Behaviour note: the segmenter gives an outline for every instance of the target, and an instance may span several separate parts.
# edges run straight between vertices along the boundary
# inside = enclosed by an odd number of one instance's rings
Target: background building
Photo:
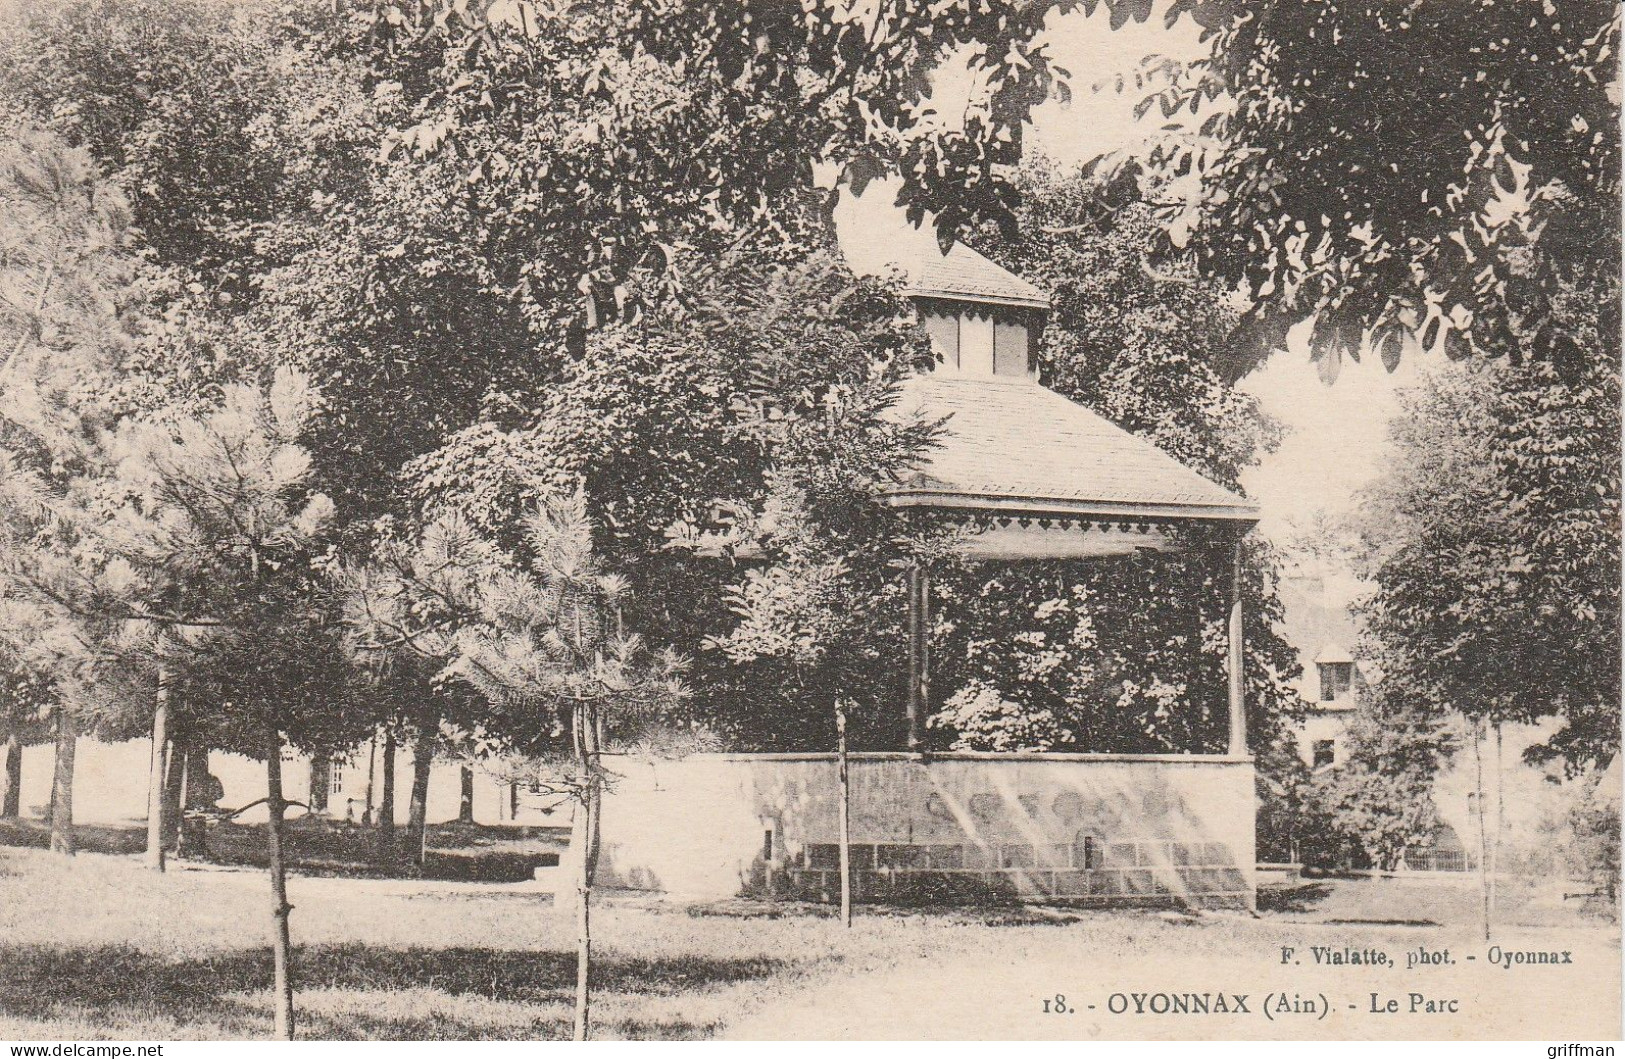
[[[1431,789],[1441,823],[1434,834],[1405,854],[1405,868],[1414,871],[1463,871],[1477,868],[1481,840],[1494,853],[1499,835],[1499,856],[1490,859],[1504,870],[1549,871],[1553,838],[1576,794],[1558,765],[1531,765],[1525,759],[1525,752],[1550,737],[1558,722],[1493,726],[1476,742],[1472,725],[1458,716],[1452,721],[1459,748],[1438,773]],[[1285,638],[1298,650],[1303,669],[1298,689],[1305,702],[1305,717],[1296,734],[1300,759],[1316,773],[1337,767],[1345,761],[1347,731],[1365,690],[1381,678],[1374,664],[1360,657],[1360,632],[1349,601],[1351,581],[1311,560],[1299,564],[1282,582]]]

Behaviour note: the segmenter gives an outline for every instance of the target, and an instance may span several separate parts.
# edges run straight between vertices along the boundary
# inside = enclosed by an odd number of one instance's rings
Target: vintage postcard
[[[1620,6],[1593,0],[0,0],[0,1034],[15,1056],[162,1055],[171,1042],[657,1040],[1532,1041],[1550,1057],[1610,1055],[1620,1035],[1621,389]]]

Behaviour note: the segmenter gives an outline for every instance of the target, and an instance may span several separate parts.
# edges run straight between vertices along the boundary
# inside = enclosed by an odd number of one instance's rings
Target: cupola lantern
[[[939,372],[965,377],[1036,381],[1035,348],[1050,302],[1045,293],[962,244],[955,244],[947,255],[932,255],[916,270],[908,289],[939,358]]]

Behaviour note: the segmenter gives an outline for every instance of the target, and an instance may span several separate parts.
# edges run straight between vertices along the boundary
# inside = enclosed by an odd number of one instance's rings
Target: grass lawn
[[[1137,912],[1064,913],[1021,909],[949,912],[866,912],[847,933],[822,909],[749,903],[694,907],[622,895],[607,898],[597,913],[598,1034],[605,1037],[942,1037],[1531,1036],[1580,1039],[1617,1036],[1620,1027],[1618,930],[1522,892],[1503,896],[1502,944],[1572,949],[1576,966],[1503,970],[1478,963],[1406,972],[1403,953],[1419,944],[1483,954],[1473,937],[1474,893],[1466,879],[1441,885],[1356,881],[1320,883],[1269,903],[1263,917]],[[266,879],[259,871],[215,868],[150,874],[131,856],[90,853],[68,861],[34,849],[0,848],[0,1038],[27,1040],[237,1038],[267,1037],[271,1022]],[[298,875],[290,881],[300,1036],[323,1038],[547,1038],[567,1036],[573,984],[573,927],[534,886]],[[1458,997],[1466,1008],[1455,1017],[1358,1016],[1341,1007],[1324,1021],[1271,1022],[1256,1014],[1223,1018],[1110,1015],[1105,1009],[1114,991],[1200,990],[1249,992],[1255,1013],[1265,993],[1285,988],[1364,1005],[1370,990],[1399,995],[1418,988]],[[1381,946],[1402,963],[1397,970],[1282,968],[1280,945]],[[1067,994],[1078,1013],[1045,1016],[1041,999]]]

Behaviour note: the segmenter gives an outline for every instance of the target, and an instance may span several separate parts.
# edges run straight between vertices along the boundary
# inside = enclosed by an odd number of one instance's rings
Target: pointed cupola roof
[[[908,269],[909,281],[906,291],[910,296],[993,304],[1047,310],[1051,303],[1048,295],[1042,290],[998,265],[964,244],[955,243],[948,254],[929,253]]]

